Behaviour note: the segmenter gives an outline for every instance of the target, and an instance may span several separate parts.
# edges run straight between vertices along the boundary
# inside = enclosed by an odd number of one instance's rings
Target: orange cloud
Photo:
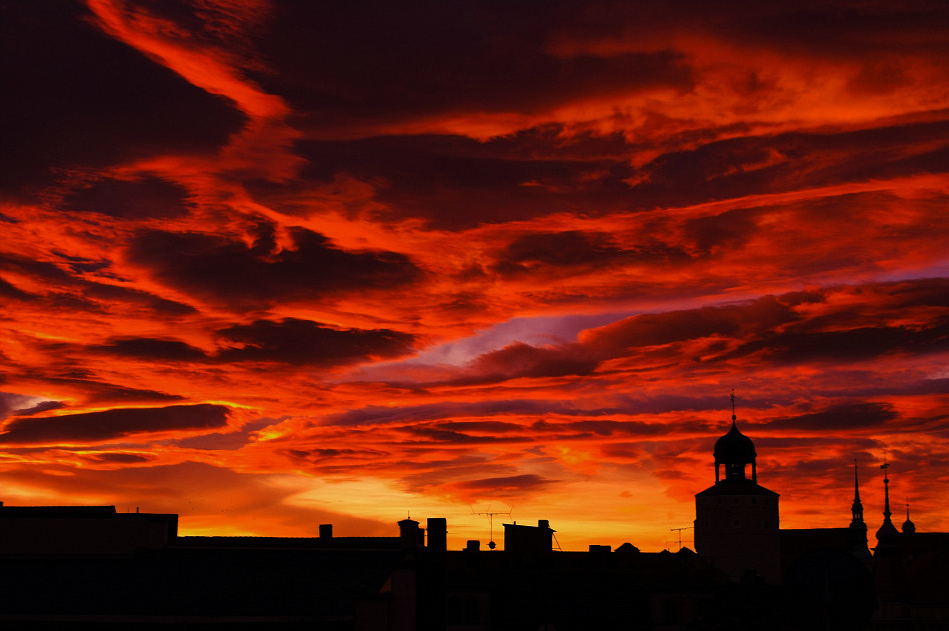
[[[662,3],[564,3],[540,14],[517,3],[478,9],[450,3],[379,7],[267,2],[134,3],[94,0],[49,11],[32,2],[4,8],[0,271],[4,502],[15,503],[106,503],[181,513],[183,532],[309,535],[315,522],[334,521],[357,534],[387,533],[408,509],[449,517],[454,545],[487,533],[469,505],[515,507],[514,519],[549,519],[564,546],[630,541],[645,549],[663,548],[669,531],[694,519],[693,495],[712,482],[711,447],[728,426],[728,392],[737,391],[739,425],[758,445],[760,481],[782,495],[782,522],[791,527],[847,523],[853,458],[871,468],[886,448],[893,459],[891,489],[909,499],[919,529],[945,530],[947,370],[947,114],[943,5],[695,5],[685,14]],[[879,485],[868,481],[863,493],[868,515],[882,502]]]

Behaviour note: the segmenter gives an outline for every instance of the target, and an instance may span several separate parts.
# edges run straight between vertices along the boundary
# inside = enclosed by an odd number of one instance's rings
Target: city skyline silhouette
[[[504,523],[502,546],[470,539],[461,550],[448,546],[449,519],[429,516],[424,523],[407,515],[389,537],[348,536],[335,531],[332,524],[320,524],[318,537],[180,536],[177,514],[117,513],[114,506],[6,506],[0,502],[0,558],[6,570],[0,580],[0,622],[44,628],[50,624],[86,623],[211,628],[314,628],[382,631],[545,628],[576,629],[822,629],[840,631],[935,629],[949,620],[949,533],[918,531],[908,515],[899,532],[892,526],[888,494],[871,556],[856,463],[850,524],[842,528],[781,529],[778,493],[758,485],[755,441],[740,432],[734,412],[730,429],[716,441],[713,453],[716,471],[714,485],[695,494],[695,549],[647,553],[628,542],[618,546],[591,544],[587,551],[562,551],[549,519],[530,524]]]

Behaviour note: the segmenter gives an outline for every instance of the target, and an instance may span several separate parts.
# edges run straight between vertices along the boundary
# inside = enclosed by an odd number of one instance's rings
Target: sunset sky
[[[883,507],[881,464],[886,449],[894,522],[903,523],[907,501],[918,531],[949,531],[949,6],[946,2],[330,2],[246,0],[2,1],[0,277],[0,499],[7,505],[104,504],[131,511],[179,513],[179,533],[314,536],[324,522],[338,535],[394,535],[399,518],[447,517],[450,548],[489,536],[489,511],[500,543],[500,522],[549,519],[564,550],[629,542],[649,551],[678,546],[676,528],[692,526],[695,494],[714,483],[713,444],[730,427],[733,388],[740,430],[755,441],[759,484],[779,493],[783,528],[847,526],[856,458],[872,547]]]

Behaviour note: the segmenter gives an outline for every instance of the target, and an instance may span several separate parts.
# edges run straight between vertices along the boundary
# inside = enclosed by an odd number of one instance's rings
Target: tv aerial
[[[494,512],[490,510],[490,504],[487,512],[475,512],[473,508],[472,509],[473,514],[481,516],[487,516],[489,520],[490,540],[488,544],[489,549],[493,550],[496,548],[496,544],[493,538],[493,517],[496,515],[504,515],[511,516],[512,507],[507,511]]]
[[[688,527],[671,528],[670,531],[674,531],[678,533],[678,549],[681,550],[682,548],[682,531],[692,529],[695,527],[693,526],[686,526]]]

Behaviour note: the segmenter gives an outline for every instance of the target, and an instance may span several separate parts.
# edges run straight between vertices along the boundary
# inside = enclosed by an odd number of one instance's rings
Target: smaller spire
[[[732,405],[733,412],[732,416],[733,424],[735,423],[737,419],[735,409],[735,398],[734,389],[732,389],[731,392],[730,397]]]
[[[909,504],[907,501],[906,506],[906,520],[901,527],[901,531],[905,534],[911,534],[915,533],[915,524],[911,521],[909,511]]]

